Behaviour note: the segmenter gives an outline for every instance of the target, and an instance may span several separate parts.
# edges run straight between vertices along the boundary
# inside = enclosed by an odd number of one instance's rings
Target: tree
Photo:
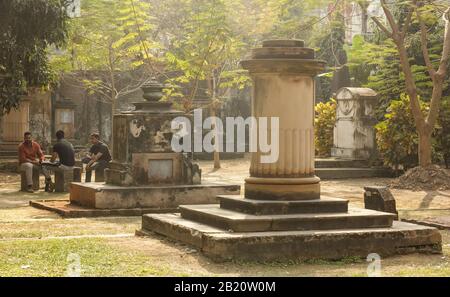
[[[367,36],[368,32],[368,19],[369,21],[368,9],[370,5],[371,1],[369,0],[357,0],[356,2],[359,6],[361,10],[361,26],[362,26],[361,30],[361,34],[365,37]]]
[[[337,92],[341,87],[350,86],[348,71],[346,66],[347,60],[347,55],[344,48],[345,42],[345,26],[344,17],[340,12],[335,12],[330,15],[330,21],[318,31],[311,40],[312,45],[317,48],[317,58],[326,61],[330,71],[329,73],[320,77],[321,81],[321,89],[317,96],[322,99],[327,100],[333,96],[333,93]]]
[[[92,0],[83,2],[82,16],[74,20],[70,31],[70,40],[65,54],[61,56],[55,56],[53,62],[62,73],[72,76],[84,84],[88,92],[98,95],[101,101],[111,103],[113,114],[117,108],[117,102],[119,98],[135,92],[157,72],[154,62],[156,58],[153,54],[158,46],[153,40],[151,35],[153,27],[149,4],[141,0]]]
[[[172,51],[166,53],[166,57],[172,69],[179,71],[179,75],[169,81],[173,87],[187,86],[187,91],[185,96],[171,92],[171,96],[183,96],[183,106],[186,111],[191,111],[194,107],[194,100],[199,93],[206,94],[209,98],[209,102],[206,107],[210,110],[210,116],[215,117],[219,108],[231,87],[243,88],[249,80],[239,68],[239,62],[245,51],[238,34],[232,30],[230,22],[232,11],[229,5],[233,3],[222,0],[203,0],[199,1],[192,1],[190,13],[182,27],[184,34],[179,40],[174,40]],[[220,168],[219,145],[219,135],[215,134],[214,139],[215,146],[214,157],[214,169]],[[206,82],[206,88],[201,90],[201,82]],[[216,124],[213,124],[213,131],[217,132]]]
[[[396,21],[388,5],[385,0],[380,0],[382,7],[387,19],[390,30],[377,18],[372,18],[381,30],[394,41],[399,54],[403,72],[405,76],[406,90],[408,94],[416,128],[419,136],[419,166],[426,167],[432,164],[432,136],[439,113],[440,103],[443,93],[443,85],[446,77],[450,50],[450,8],[447,9],[443,15],[443,19],[445,24],[445,30],[442,53],[437,71],[430,58],[428,46],[428,34],[426,24],[422,14],[426,12],[429,13],[430,5],[423,5],[417,1],[408,1],[406,6],[407,10],[407,14],[403,22]],[[433,83],[433,89],[430,104],[430,108],[429,112],[423,112],[420,107],[418,92],[416,83],[406,47],[405,40],[408,30],[412,23],[414,14],[420,27],[420,33],[422,45],[422,53],[429,74]]]
[[[48,54],[48,48],[52,45],[62,45],[66,39],[67,33],[67,23],[68,17],[65,9],[70,1],[66,0],[35,0],[31,1],[11,0],[0,0],[0,7],[0,114],[9,112],[13,108],[17,108],[23,95],[31,88],[48,88],[53,81],[55,77],[49,65]]]

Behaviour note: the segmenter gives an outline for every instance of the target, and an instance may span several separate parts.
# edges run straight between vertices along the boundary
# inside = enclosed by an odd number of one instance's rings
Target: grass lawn
[[[155,267],[152,262],[152,258],[136,251],[125,251],[117,248],[107,243],[106,239],[96,238],[78,238],[76,239],[61,239],[27,240],[4,241],[0,242],[0,276],[4,277],[9,276],[66,276],[77,264],[79,258],[80,268],[80,275],[85,276],[159,276],[174,275],[169,268],[159,266]]]
[[[340,261],[328,261],[318,260],[302,262],[272,262],[268,263],[248,262],[236,262],[216,263],[186,246],[167,241],[156,236],[148,238],[130,237],[81,238],[25,239],[4,240],[0,241],[0,277],[13,276],[66,276],[75,267],[80,267],[80,276],[367,276],[367,264],[365,259],[353,258],[344,259]],[[410,255],[393,257],[382,260],[382,276],[450,276],[450,249],[447,241],[443,255]],[[450,235],[446,232],[446,239]]]
[[[274,262],[267,263],[247,262],[235,262],[217,263],[206,257],[191,247],[170,241],[160,236],[155,235],[143,238],[134,236],[134,231],[140,228],[141,217],[84,218],[76,219],[63,219],[54,213],[29,207],[29,200],[48,199],[67,199],[68,195],[53,196],[42,192],[31,195],[18,192],[18,177],[5,177],[0,174],[0,276],[64,276],[78,266],[79,258],[80,276],[367,276],[368,264],[365,259],[348,258],[340,261]],[[443,254],[433,255],[414,254],[387,258],[381,261],[382,276],[450,276],[450,231],[441,231],[443,238]],[[396,199],[400,217],[411,219],[423,219],[429,217],[450,216],[450,191],[427,193],[395,190],[393,194]],[[356,180],[323,181],[323,192],[328,195],[348,199],[353,206],[363,206],[363,189],[364,185],[384,184],[390,181],[386,179],[354,179]],[[224,163],[220,172],[209,171],[210,163],[203,166],[206,181],[226,180],[230,182],[242,181],[248,173],[248,165],[237,162]]]

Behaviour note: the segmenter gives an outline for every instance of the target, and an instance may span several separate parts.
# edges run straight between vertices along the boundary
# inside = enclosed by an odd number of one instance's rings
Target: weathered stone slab
[[[393,175],[392,170],[384,168],[317,168],[315,172],[317,176],[323,180],[328,179],[342,179],[361,178],[384,177],[392,177]]]
[[[437,229],[400,222],[394,222],[393,227],[389,228],[342,230],[323,230],[272,232],[236,233],[211,229],[207,231],[201,231],[208,226],[183,219],[174,215],[143,215],[143,230],[157,233],[178,241],[193,245],[214,260],[270,261],[275,260],[339,259],[358,256],[365,257],[371,253],[377,253],[383,257],[399,254],[420,252],[427,253],[441,253],[441,236]]]
[[[159,213],[173,213],[178,211],[178,209],[154,209],[146,208],[124,209],[96,209],[78,206],[73,204],[70,204],[70,200],[44,200],[40,201],[30,201],[30,206],[40,209],[50,211],[56,213],[64,218],[74,218],[107,217],[132,216],[141,216],[145,214],[152,213],[152,214]]]
[[[441,230],[450,230],[450,217],[448,216],[438,216],[440,217],[427,218],[418,220],[410,219],[402,219],[402,221],[411,223],[425,226],[434,227]]]
[[[221,229],[182,219],[178,214],[159,215],[155,214],[150,216],[144,215],[142,218],[142,230],[159,230],[158,234],[173,234],[173,239],[181,240],[183,242],[194,246],[201,249],[203,242],[204,234],[217,233],[221,233],[224,231]]]
[[[164,209],[175,209],[182,204],[206,204],[217,203],[216,195],[235,195],[240,193],[240,185],[230,185],[217,183],[213,184],[193,185],[176,185],[154,186],[123,187],[94,183],[73,183],[71,188],[70,199],[71,203],[89,208],[100,209],[122,209],[141,208]]]
[[[238,212],[255,215],[275,215],[290,214],[313,213],[333,213],[348,212],[348,200],[325,197],[321,197],[321,199],[316,200],[294,201],[283,201],[273,200],[275,201],[246,199],[242,196],[218,196],[221,208]]]
[[[326,230],[367,228],[391,227],[395,215],[386,213],[354,208],[349,209],[349,212],[335,213],[294,214],[286,215],[264,215],[256,216],[232,211],[220,208],[218,205],[196,205],[182,206],[180,208],[182,218],[198,222],[226,230],[231,230],[235,232],[255,232],[278,231],[303,230]]]
[[[390,191],[388,187],[383,187],[373,186],[371,187],[365,187],[364,190],[365,190],[364,197],[365,208],[373,210],[386,212],[395,214],[398,220],[398,213],[396,207],[396,203],[395,199]]]

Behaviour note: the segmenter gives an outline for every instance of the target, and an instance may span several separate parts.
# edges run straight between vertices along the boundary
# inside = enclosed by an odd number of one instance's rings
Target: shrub
[[[327,157],[331,155],[331,150],[333,146],[334,129],[336,120],[336,101],[332,99],[325,103],[318,103],[315,107],[316,116],[315,121],[315,138],[316,156]]]
[[[405,170],[414,167],[418,165],[418,144],[419,140],[410,106],[409,98],[406,94],[402,94],[399,100],[392,100],[388,109],[388,113],[383,117],[386,119],[375,126],[378,149],[384,161],[385,165],[394,167],[397,171],[401,165]],[[427,108],[426,103],[422,103],[421,108],[423,109]]]
[[[437,129],[435,133],[436,143],[436,149],[440,160],[445,162],[447,169],[450,165],[450,97],[444,97],[442,103],[442,104],[438,121],[438,125]]]

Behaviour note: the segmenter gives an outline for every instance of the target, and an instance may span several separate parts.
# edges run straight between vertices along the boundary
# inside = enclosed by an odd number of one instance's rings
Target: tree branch
[[[383,32],[389,37],[393,38],[393,33],[388,30],[384,24],[382,24],[380,20],[376,17],[372,17],[372,19]]]
[[[405,21],[402,27],[401,33],[401,38],[404,39],[405,39],[406,35],[407,34],[411,24],[412,18],[412,17],[414,10],[415,9],[411,8],[408,11],[408,13]]]
[[[433,66],[429,55],[427,35],[427,29],[425,25],[425,23],[421,15],[420,10],[417,6],[416,11],[416,13],[419,21],[420,27],[421,46],[425,63],[432,80],[434,81],[436,72]]]
[[[394,17],[389,9],[385,0],[380,0],[382,8],[385,14],[389,24],[392,30],[392,34],[394,38],[396,38],[398,37],[399,29],[398,25],[394,18]]]
[[[445,12],[443,15],[443,19],[445,23],[445,33],[444,37],[443,48],[438,74],[442,76],[444,79],[444,77],[446,73],[450,54],[450,6]]]
[[[435,75],[433,91],[430,106],[430,110],[428,115],[426,119],[427,128],[432,131],[439,115],[440,104],[442,96],[443,90],[443,83],[446,76],[450,52],[450,6],[443,15],[443,19],[445,23],[445,30],[443,50],[441,59],[439,69]]]

